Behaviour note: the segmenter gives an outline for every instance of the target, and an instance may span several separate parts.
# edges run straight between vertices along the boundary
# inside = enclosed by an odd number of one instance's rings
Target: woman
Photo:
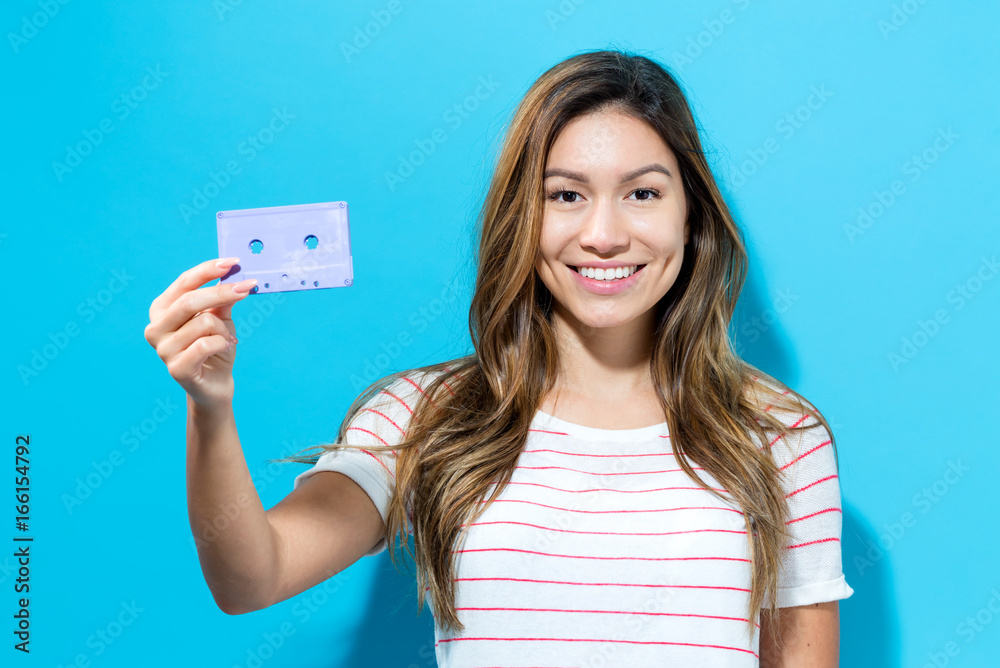
[[[232,266],[208,262],[187,271],[153,303],[146,336],[188,395],[189,509],[205,577],[221,609],[232,614],[261,609],[306,590],[357,561],[386,549],[405,530],[414,540],[418,588],[434,612],[438,666],[574,665],[837,666],[839,600],[852,594],[840,567],[841,510],[835,445],[824,417],[800,395],[735,356],[727,330],[747,269],[742,238],[710,172],[684,93],[665,69],[647,58],[610,50],[578,54],[549,69],[530,88],[510,123],[481,215],[479,267],[470,316],[474,355],[389,376],[370,386],[348,410],[336,441],[319,456],[291,458],[312,463],[283,501],[265,512],[249,478],[232,415],[232,304],[244,295],[221,285],[197,288]],[[235,499],[244,509],[218,537],[200,539],[210,520]]]

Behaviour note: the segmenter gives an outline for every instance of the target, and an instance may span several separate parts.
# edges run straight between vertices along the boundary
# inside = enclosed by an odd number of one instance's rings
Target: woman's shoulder
[[[833,437],[824,417],[817,407],[800,393],[774,378],[762,374],[753,378],[755,400],[759,410],[773,417],[782,427],[777,429],[772,426],[766,430],[773,456],[785,463],[798,456],[815,448],[832,443]]]
[[[802,421],[804,416],[819,413],[815,405],[801,394],[775,378],[762,374],[753,376],[749,384],[748,390],[752,400],[759,409],[770,414],[782,421],[785,425],[790,427]]]
[[[435,395],[441,392],[454,392],[453,387],[457,378],[456,370],[462,366],[463,359],[454,360],[401,370],[382,377],[369,384],[357,399],[363,408],[371,409],[376,406],[391,407],[395,412],[404,411],[412,414],[422,396],[433,390]],[[441,378],[440,385],[434,382]]]

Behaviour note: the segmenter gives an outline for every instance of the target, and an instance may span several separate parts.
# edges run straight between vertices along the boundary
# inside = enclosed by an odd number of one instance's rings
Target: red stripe
[[[644,641],[588,638],[516,638],[494,637],[459,637],[442,639],[438,642],[449,642],[475,640],[504,641],[541,641],[574,642],[619,643],[649,645],[669,645],[711,648],[738,651],[751,654],[759,658],[757,654],[751,650],[726,646],[703,644],[660,641]]]
[[[558,581],[518,578],[492,577],[479,577],[477,578],[454,578],[453,581],[503,581],[524,582],[583,586],[612,586],[635,587],[662,587],[692,589],[706,589],[736,591],[750,593],[750,589],[735,587],[698,585],[675,585],[653,584],[629,583],[583,582]]]
[[[804,415],[794,423],[791,425],[785,425],[790,429],[792,429],[799,426],[803,421],[809,417],[809,414]],[[772,446],[786,434],[781,434],[774,439],[770,444]]]
[[[808,455],[818,450],[823,447],[832,443],[832,440],[827,440],[799,456],[783,466],[779,469],[783,470]]]
[[[831,507],[831,508],[824,509],[796,519],[789,520],[786,524],[796,522],[810,518],[824,513],[831,512],[843,512],[840,508]]]
[[[402,379],[409,383],[415,388],[422,394],[424,393],[424,390],[415,382],[410,378],[409,377],[405,377]]]
[[[828,476],[794,491],[788,494],[785,498],[788,498],[800,492],[810,488],[822,482],[833,479],[835,479],[838,477],[835,473],[834,475]]]
[[[840,539],[835,537],[830,537],[832,538],[827,538],[808,542],[800,544],[792,545],[788,546],[788,549],[797,548],[817,544],[835,541],[839,543]]]
[[[474,522],[470,524],[463,523],[459,526],[472,526],[498,524],[510,524],[527,526],[552,531],[583,534],[604,535],[630,535],[653,536],[671,535],[706,532],[713,532],[732,533],[745,535],[746,531],[723,529],[704,529],[664,532],[612,532],[590,531],[580,531],[548,527],[522,522],[498,520],[500,521],[480,522]]]
[[[720,507],[684,507],[661,509],[635,510],[582,510],[558,507],[526,500],[506,499],[498,499],[493,500],[494,503],[523,503],[571,512],[596,513],[622,513],[667,512],[681,510],[723,510],[743,515],[742,511],[730,508]],[[478,503],[486,503],[486,500],[482,500]]]
[[[398,429],[401,433],[405,433],[404,429],[399,426],[396,422],[383,413],[377,410],[369,408],[362,408],[359,412],[369,411],[374,413],[384,418],[385,419]]]
[[[598,454],[578,453],[566,452],[548,449],[535,449],[531,450],[523,450],[522,453],[546,452],[574,456],[597,457],[636,457],[659,456],[674,456],[673,452],[655,453],[631,454]]]
[[[531,432],[546,433],[555,435],[566,436],[571,436],[568,433],[534,428],[531,428],[527,431]],[[670,435],[657,435],[658,438],[670,439]]]
[[[532,470],[547,470],[552,469],[569,471],[582,474],[602,476],[607,475],[628,475],[651,474],[662,474],[676,472],[682,472],[684,469],[672,469],[656,471],[615,472],[593,472],[558,466],[516,466],[515,469]],[[693,470],[705,470],[699,467],[692,467]]]
[[[410,407],[405,401],[395,394],[387,390],[382,390],[382,393],[386,394],[394,398],[400,402],[408,412],[413,413],[412,409]]]
[[[643,493],[674,490],[700,490],[705,488],[699,487],[675,487],[659,488],[640,490],[625,490],[609,488],[598,488],[578,490],[572,490],[559,488],[539,483],[514,481],[510,481],[506,484],[513,485],[522,485],[537,486],[568,493],[602,492],[639,493]],[[714,490],[729,493],[723,488],[710,488]],[[490,484],[497,485],[496,481]]]
[[[555,435],[565,436],[569,436],[569,434],[564,432],[559,432],[546,430],[536,429],[529,429],[528,431],[530,432],[547,433]]]
[[[457,607],[456,610],[495,611],[521,611],[587,613],[595,614],[625,614],[684,617],[726,620],[743,622],[750,621],[745,618],[684,613],[656,612],[651,612],[624,610],[592,610],[570,609],[550,609],[528,608],[493,607]],[[760,627],[755,622],[755,626]]]
[[[385,445],[390,445],[390,444],[373,432],[364,428],[351,426],[346,431],[356,430],[364,432],[373,436],[380,441]]]
[[[367,450],[361,450],[380,463],[385,470],[389,473],[392,478],[395,479],[395,477],[391,470],[385,465],[385,463],[369,451]]]
[[[632,560],[655,561],[696,560],[716,560],[737,561],[749,563],[751,560],[732,557],[716,557],[712,556],[694,557],[638,557],[630,556],[610,557],[583,555],[558,554],[512,548],[480,548],[476,549],[450,550],[454,553],[491,552],[497,551],[524,553],[564,558],[607,560]]]

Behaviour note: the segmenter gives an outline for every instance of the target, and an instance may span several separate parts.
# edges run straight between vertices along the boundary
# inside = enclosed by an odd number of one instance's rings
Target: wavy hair
[[[428,590],[441,628],[464,629],[455,610],[453,547],[463,538],[464,524],[472,524],[509,483],[535,413],[557,378],[557,347],[551,320],[552,296],[533,268],[544,211],[543,173],[548,153],[559,132],[575,117],[611,107],[642,120],[655,130],[677,158],[688,205],[689,241],[678,278],[656,307],[657,318],[648,365],[669,430],[673,452],[686,474],[706,491],[725,499],[696,475],[693,464],[709,472],[738,503],[748,523],[747,540],[752,569],[747,631],[752,638],[755,621],[766,601],[775,621],[781,550],[788,544],[788,508],[770,445],[802,425],[787,425],[769,412],[770,408],[808,413],[832,433],[824,417],[799,394],[741,359],[734,351],[728,328],[746,276],[747,258],[743,238],[711,173],[695,121],[680,86],[665,68],[647,57],[611,50],[582,51],[548,69],[530,86],[510,121],[479,217],[477,273],[468,322],[475,353],[458,359],[395,373],[373,383],[352,403],[339,429],[336,447],[347,447],[347,428],[360,407],[381,390],[414,371],[431,371],[433,380],[422,391],[402,441],[392,446],[363,446],[370,450],[396,450],[396,485],[387,514],[385,537],[395,565],[396,535],[407,533],[408,504],[412,504],[412,525],[417,572],[418,614]],[[772,635],[780,643],[780,623],[772,624]],[[316,462],[317,456],[290,461]]]

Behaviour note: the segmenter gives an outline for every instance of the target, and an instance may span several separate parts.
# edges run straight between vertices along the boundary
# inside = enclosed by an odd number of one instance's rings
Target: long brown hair
[[[557,379],[557,348],[551,321],[552,296],[533,269],[543,216],[543,174],[548,152],[560,130],[575,117],[612,106],[651,125],[677,158],[688,204],[689,242],[677,281],[656,306],[657,317],[649,364],[653,382],[667,422],[674,454],[688,476],[706,490],[724,499],[692,471],[692,463],[709,472],[739,505],[747,519],[752,578],[747,630],[750,637],[765,600],[775,616],[781,551],[789,537],[785,497],[770,449],[776,438],[807,425],[789,426],[771,414],[778,409],[813,415],[833,435],[824,417],[797,392],[740,359],[733,349],[728,327],[746,276],[747,257],[742,237],[711,173],[693,117],[680,86],[664,67],[644,56],[601,50],[580,53],[551,67],[530,87],[511,119],[480,215],[478,270],[468,321],[475,353],[455,360],[395,373],[372,383],[349,407],[334,447],[347,447],[347,429],[361,405],[395,381],[416,371],[431,373],[401,443],[364,449],[397,451],[395,488],[386,519],[385,538],[395,564],[396,535],[407,535],[408,503],[412,504],[412,523],[416,568],[420,612],[428,589],[440,627],[463,629],[455,609],[453,548],[509,481],[537,410]],[[315,463],[315,457],[290,460]],[[481,504],[494,481],[494,492]]]

